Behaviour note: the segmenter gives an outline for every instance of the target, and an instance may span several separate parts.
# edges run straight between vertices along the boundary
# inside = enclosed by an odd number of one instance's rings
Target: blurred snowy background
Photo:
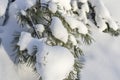
[[[81,80],[119,80],[120,78],[120,48],[120,37],[113,37],[108,34],[97,32],[99,31],[94,31],[93,34],[93,36],[95,40],[95,42],[89,46],[82,46],[85,55],[84,58],[85,58],[84,67],[82,70],[81,75]],[[12,38],[13,32],[18,30],[18,24],[17,26],[16,21],[14,18],[10,18],[8,21],[7,25],[3,26],[0,26],[0,36],[2,39],[2,44],[3,44],[0,49],[0,80],[37,80],[37,76],[31,71],[31,68],[23,67],[25,66],[17,67],[11,62],[14,61],[14,57],[12,51],[10,43],[12,40]],[[103,1],[110,12],[115,21],[118,21],[118,25],[120,22],[120,9],[119,11],[120,5],[120,0],[103,0]],[[15,3],[11,3],[13,4],[17,4],[18,5],[11,6],[9,6],[13,8],[10,8],[10,17],[14,17],[14,14],[16,14],[14,10],[18,7],[21,9],[25,7],[20,4],[24,4],[29,1],[32,6],[31,0],[26,0],[24,3],[24,0],[16,0]],[[5,4],[1,3],[0,4],[4,4],[3,5]],[[8,54],[5,53],[7,52]],[[8,0],[4,0],[6,1]],[[10,56],[10,60],[9,58]],[[97,33],[99,34],[96,34]]]

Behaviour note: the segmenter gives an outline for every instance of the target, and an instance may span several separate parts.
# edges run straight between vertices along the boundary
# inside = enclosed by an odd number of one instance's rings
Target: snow
[[[68,41],[68,34],[67,30],[64,26],[61,21],[58,17],[52,17],[51,26],[50,24],[50,29],[52,33],[53,36],[58,39],[65,43]]]
[[[53,2],[58,4],[60,9],[65,10],[63,9],[67,10],[70,10],[71,8],[71,4],[70,6],[71,0],[41,0],[42,4],[43,3]]]
[[[93,32],[94,36],[94,38],[96,42],[94,43],[90,46],[85,46],[81,49],[84,49],[85,55],[84,67],[81,72],[81,80],[119,80],[120,78],[120,62],[119,64],[120,58],[119,59],[120,55],[120,44],[119,46],[120,42],[120,37],[112,37],[106,34],[104,34],[98,31],[95,31]],[[119,4],[120,2],[119,0],[102,0],[105,4],[112,15],[113,18],[111,19],[115,20],[119,22],[120,11],[118,9],[120,6]],[[97,32],[99,32],[99,34],[95,34]]]
[[[85,3],[89,0],[77,0],[82,3]]]
[[[81,74],[81,80],[118,80],[120,79],[119,74],[120,76],[120,63],[119,65],[120,58],[119,60],[120,54],[120,49],[119,51],[120,44],[119,46],[120,41],[120,37],[117,38],[111,37],[106,34],[100,33],[98,30],[97,32],[93,32],[96,38],[95,37],[96,42],[92,44],[93,45],[87,47],[83,47],[85,54],[85,64]],[[14,57],[10,55],[13,55],[13,53],[11,49],[11,45],[10,45],[13,38],[13,33],[16,31],[18,31],[18,26],[16,20],[14,16],[17,11],[17,10],[22,9],[26,9],[26,0],[16,0],[15,2],[11,4],[9,13],[10,15],[10,17],[7,23],[4,27],[2,26],[1,25],[0,32],[0,38],[1,36],[4,49],[2,48],[0,48],[0,80],[34,80],[38,80],[37,78],[33,77],[34,75],[31,69],[30,67],[30,69],[25,66],[23,68],[19,68],[15,69],[16,65],[13,66],[13,62],[9,59],[9,56],[12,60]],[[114,15],[114,19],[118,19],[116,20],[119,21],[119,16],[120,12],[119,10],[120,4],[119,6],[120,1],[118,0],[102,0],[106,2],[107,7],[111,13],[113,17]],[[28,0],[31,1],[33,0]],[[113,25],[112,27],[114,27]],[[1,1],[3,0],[0,0]],[[64,3],[64,0],[63,1]],[[2,32],[4,33],[1,33]],[[6,65],[3,65],[4,64]]]
[[[40,24],[36,24],[35,27],[36,25],[35,29],[36,27],[36,31],[40,32],[38,33],[43,33],[45,29],[44,25]]]
[[[63,47],[59,46],[49,46],[42,42],[41,40],[37,39],[33,38],[35,39],[31,39],[32,37],[31,38],[30,33],[24,32],[22,32],[20,37],[20,41],[18,43],[20,47],[21,50],[25,50],[26,48],[28,50],[28,54],[32,55],[34,54],[30,54],[33,49],[31,49],[35,46],[37,47],[36,60],[36,68],[38,73],[42,76],[43,80],[62,80],[68,76],[71,70],[72,72],[73,68],[74,62],[74,57],[71,52],[67,49]]]
[[[8,0],[0,0],[0,17],[5,15],[8,4]]]
[[[81,10],[80,8],[77,12],[79,13],[79,19],[82,20],[86,25],[87,23],[87,14],[89,11],[88,3],[87,2],[83,4],[82,3]]]
[[[45,46],[41,48],[40,51],[38,51],[36,55],[37,59],[36,67],[38,71],[42,77],[43,80],[62,80],[68,76],[71,70],[72,71],[73,69],[74,62],[74,58],[73,56],[68,49],[64,48],[65,47],[56,46],[50,47],[52,46],[44,45]]]
[[[12,61],[11,61],[9,57],[6,53],[2,45],[0,45],[0,80],[11,80],[9,79],[14,80],[20,80],[18,75],[17,74],[15,70],[15,66]],[[3,68],[4,68],[4,69],[3,70]],[[3,76],[4,76],[4,77],[3,78]]]
[[[35,4],[36,4],[36,0],[14,0],[16,1],[12,4],[18,4],[16,5],[19,10],[23,10],[21,9],[25,10],[31,7]],[[21,4],[22,4],[22,5],[21,6]]]
[[[24,11],[26,10],[22,10],[20,11],[22,15],[26,16],[28,14]]]
[[[77,44],[76,38],[72,35],[70,35],[70,40],[75,47]]]
[[[88,29],[85,24],[83,24],[79,19],[78,21],[75,17],[69,16],[64,16],[66,21],[70,26],[71,30],[72,29],[78,28],[78,32],[83,34],[87,34],[88,33]]]
[[[53,13],[56,13],[57,9],[57,4],[53,2],[49,2],[48,6],[49,10]]]
[[[5,14],[6,16],[6,12],[8,5],[8,0],[0,0],[0,25],[3,25],[4,22],[6,18]]]
[[[77,0],[72,0],[71,3],[71,4],[73,11],[77,11],[78,9]]]
[[[21,47],[20,48],[21,51],[26,49],[30,42],[33,38],[32,38],[30,33],[26,32],[21,32],[21,37],[20,35],[19,42],[16,44]]]
[[[91,5],[96,7],[94,8],[96,15],[96,19],[95,19],[97,23],[97,26],[101,27],[100,28],[100,30],[105,30],[106,28],[106,26],[103,26],[107,23],[106,22],[109,24],[110,28],[114,29],[115,30],[119,29],[118,28],[118,27],[114,20],[112,19],[110,14],[107,8],[106,8],[101,0],[88,0],[93,4]]]

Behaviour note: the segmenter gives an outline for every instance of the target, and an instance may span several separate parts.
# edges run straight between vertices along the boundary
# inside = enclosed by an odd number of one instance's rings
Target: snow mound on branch
[[[54,46],[52,47],[44,44],[38,52],[37,51],[36,57],[37,61],[36,66],[38,72],[42,77],[43,80],[62,80],[68,76],[71,70],[72,71],[73,69],[74,62],[74,58],[73,56],[68,49],[67,49],[63,47],[58,46]]]
[[[99,26],[101,31],[103,31],[108,27],[104,25],[107,23],[108,23],[109,27],[115,30],[119,29],[118,28],[118,27],[115,21],[112,19],[110,14],[107,8],[106,8],[101,0],[89,0],[93,7],[94,6],[95,6],[94,10],[95,10],[96,17],[95,18],[97,25],[98,26]]]
[[[49,10],[53,13],[56,13],[57,9],[57,4],[53,2],[50,2],[48,5]]]
[[[67,30],[64,26],[61,21],[58,17],[52,17],[52,21],[50,26],[50,30],[51,30],[53,36],[61,41],[65,43],[68,41],[68,34]]]

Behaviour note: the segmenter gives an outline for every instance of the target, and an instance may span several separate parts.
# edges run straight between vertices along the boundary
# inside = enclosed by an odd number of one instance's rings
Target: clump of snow
[[[62,23],[62,21],[57,17],[52,17],[51,26],[50,24],[50,29],[52,33],[53,36],[58,39],[65,43],[68,41],[68,34],[67,30]]]
[[[0,17],[4,15],[5,15],[8,4],[8,0],[0,0]]]
[[[41,50],[37,52],[36,57],[37,61],[36,66],[37,70],[40,74],[41,75],[43,80],[62,80],[68,76],[71,70],[72,72],[74,63],[74,58],[73,56],[68,49],[64,48],[65,47],[55,46],[49,46],[44,44],[44,48],[43,46],[42,49],[39,49]]]
[[[107,27],[105,25],[107,22],[109,25],[109,27],[114,29],[115,30],[119,29],[118,28],[118,27],[114,20],[112,19],[110,14],[107,8],[106,8],[101,0],[88,0],[91,2],[92,6],[95,6],[94,11],[95,9],[96,19],[95,19],[98,27],[99,25],[100,29],[101,31],[102,29],[102,31],[106,29]]]
[[[37,32],[38,31],[39,33],[43,33],[45,29],[44,25],[40,24],[36,24],[35,27]]]
[[[32,38],[30,33],[26,32],[21,32],[21,37],[20,35],[19,42],[16,44],[21,47],[20,48],[21,51],[26,49],[30,42],[33,38]]]
[[[53,13],[56,13],[57,9],[57,4],[53,2],[49,2],[48,6],[49,10]]]

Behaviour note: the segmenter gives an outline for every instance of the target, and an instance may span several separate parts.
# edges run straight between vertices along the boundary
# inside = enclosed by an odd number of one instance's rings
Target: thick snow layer
[[[74,63],[74,58],[73,56],[68,49],[64,48],[65,47],[55,46],[52,47],[47,45],[42,45],[42,46],[40,50],[41,51],[38,51],[36,55],[37,59],[36,57],[37,61],[36,66],[37,70],[40,74],[42,76],[43,80],[62,80],[68,76],[71,70],[72,72]]]
[[[58,17],[52,17],[51,26],[50,24],[50,29],[52,33],[53,36],[58,39],[65,43],[68,41],[68,34],[67,30],[64,26],[61,21]]]
[[[0,0],[0,17],[5,15],[6,10],[8,5],[8,0]]]

